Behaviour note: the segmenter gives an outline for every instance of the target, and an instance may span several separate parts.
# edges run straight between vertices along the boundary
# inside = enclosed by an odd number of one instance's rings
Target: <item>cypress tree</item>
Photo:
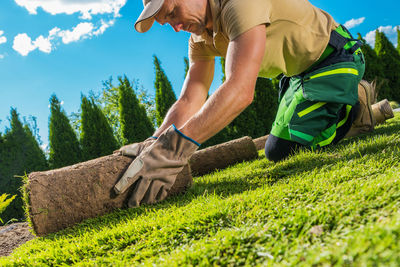
[[[81,98],[81,130],[80,141],[82,149],[83,160],[88,160],[110,154],[116,149],[118,148],[117,142],[113,135],[113,131],[106,118],[99,107],[95,104],[93,99],[89,99],[83,95]]]
[[[252,138],[254,138],[266,135],[270,132],[278,107],[278,89],[273,83],[270,79],[266,78],[258,77],[255,88],[255,94],[253,103],[251,104],[256,113],[257,127],[253,132]]]
[[[390,100],[400,101],[400,56],[396,49],[383,32],[376,30],[375,49],[380,63],[383,69],[384,78],[388,80],[388,86],[390,90],[389,92],[380,92],[380,98],[387,98]]]
[[[3,159],[5,159],[3,155],[3,154],[5,151],[5,146],[4,148],[5,140],[3,135],[0,131],[0,165],[3,161]],[[1,164],[0,166],[0,171],[1,169]],[[1,176],[1,172],[0,174]],[[1,183],[1,179],[0,181]]]
[[[6,190],[7,186],[7,180],[6,176],[8,175],[8,165],[10,164],[8,161],[8,153],[6,145],[6,141],[5,138],[1,132],[0,133],[0,191],[2,190]]]
[[[49,147],[50,145],[49,161],[50,169],[58,168],[74,164],[81,161],[81,151],[78,139],[75,133],[65,112],[61,107],[61,104],[57,97],[53,94],[50,99],[50,113],[51,111],[49,122]]]
[[[229,138],[234,135],[230,133],[230,128],[227,126],[215,135],[209,139],[205,142],[201,144],[201,149],[211,146],[223,143],[228,141],[232,139],[233,138]]]
[[[140,105],[144,107],[146,111],[147,116],[151,124],[150,128],[154,130],[154,125],[156,125],[156,116],[155,99],[153,96],[149,95],[147,91],[142,87],[138,87],[138,83],[136,80],[134,91],[139,101]]]
[[[131,143],[140,142],[146,139],[153,134],[154,128],[146,113],[146,110],[144,106],[140,104],[138,99],[129,81],[125,75],[124,79],[119,78],[120,83],[119,88],[119,109],[121,130],[123,139],[123,144],[125,145]]]
[[[184,78],[186,78],[188,70],[189,70],[189,59],[186,57],[184,57],[184,64],[185,68],[184,71],[185,73]]]
[[[1,139],[0,143],[1,149],[0,154],[1,158],[0,165],[0,195],[4,193],[12,195],[17,195],[16,199],[9,206],[2,215],[3,222],[6,222],[13,218],[20,220],[24,218],[23,202],[21,195],[20,188],[22,185],[22,179],[17,176],[22,176],[33,171],[39,171],[46,170],[48,167],[45,156],[38,143],[28,126],[21,123],[16,109],[12,108],[11,111],[10,125],[11,127]]]
[[[155,81],[155,86],[156,92],[155,96],[156,100],[157,124],[159,126],[161,125],[169,109],[176,101],[176,97],[173,91],[172,86],[165,73],[161,66],[161,63],[158,58],[154,54],[154,58],[155,74],[156,74]]]
[[[26,161],[27,167],[27,169],[36,171],[43,170],[47,170],[48,168],[48,163],[44,152],[41,148],[38,141],[32,132],[28,125],[24,125],[24,132],[25,130],[27,140],[26,141],[26,150],[29,151],[30,159],[32,160]]]
[[[96,100],[96,104],[98,104],[101,108],[103,113],[106,117],[110,125],[113,130],[113,134],[115,137],[119,145],[123,145],[123,139],[121,131],[120,119],[119,110],[119,91],[118,86],[114,86],[112,83],[112,78],[110,77],[107,81],[103,81],[103,88],[100,97]]]
[[[376,79],[379,84],[379,80],[383,79],[383,75],[384,76],[382,67],[380,63],[377,55],[374,49],[368,44],[366,42],[361,36],[362,35],[358,34],[358,39],[360,39],[364,44],[361,48],[362,51],[364,55],[365,61],[365,70],[364,79],[370,82]]]
[[[271,129],[277,111],[278,103],[278,89],[279,79],[270,79],[259,77],[256,83],[254,97],[252,104],[248,106],[245,110],[226,127],[221,131],[202,145],[202,147],[206,147],[224,142],[247,135],[256,138],[268,134]],[[222,82],[224,82],[226,78],[225,73],[225,59],[221,57],[220,61],[222,72],[223,70]]]
[[[225,67],[225,58],[221,57],[220,60],[221,67],[222,73],[222,82],[225,82],[226,78]]]
[[[259,77],[256,83],[253,102],[236,118],[232,122],[229,126],[231,128],[230,133],[231,133],[230,138],[239,138],[243,136],[251,136],[253,139],[268,134],[271,129],[272,124],[274,120],[277,109],[278,90],[274,87],[272,82],[270,79]]]
[[[253,102],[229,125],[231,129],[229,130],[230,134],[229,138],[237,138],[248,135],[254,138],[266,135],[270,130],[276,114],[277,110],[278,89],[270,79],[258,77],[256,82]],[[225,59],[221,58],[220,62],[223,73],[222,81],[224,82],[226,78],[225,73]],[[279,81],[275,79],[275,82],[278,86]]]
[[[358,37],[364,44],[361,49],[363,53],[365,61],[365,71],[363,79],[371,82],[375,80],[377,85],[376,90],[380,99],[387,98],[390,94],[390,89],[388,85],[388,80],[384,78],[384,72],[382,66],[379,61],[378,57],[374,49],[368,44],[366,42],[361,36],[358,32]]]
[[[255,137],[254,133],[256,130],[258,125],[257,120],[257,116],[256,112],[252,104],[247,107],[246,109],[241,112],[239,116],[234,119],[229,125],[231,136],[230,134],[230,139],[234,139],[239,138],[244,136],[248,136]]]
[[[100,93],[96,95],[95,93],[90,92],[89,96],[94,102],[101,110],[105,116],[113,131],[113,134],[116,139],[119,147],[125,142],[123,140],[120,122],[119,91],[119,86],[114,86],[112,83],[112,79],[110,76],[109,80],[103,81],[103,87]],[[141,87],[136,79],[132,84],[133,89],[136,96],[140,104],[140,105],[144,107],[151,123],[151,128],[154,129],[154,125],[156,121],[155,101],[153,96],[149,95],[149,94],[142,86]],[[81,109],[78,113],[73,113],[70,117],[73,124],[76,132],[80,133],[81,123]]]
[[[400,26],[397,26],[397,48],[399,55],[400,53]]]

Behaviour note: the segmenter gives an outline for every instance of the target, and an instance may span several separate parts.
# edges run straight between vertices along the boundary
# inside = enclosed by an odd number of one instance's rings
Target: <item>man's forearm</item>
[[[234,84],[226,82],[210,97],[202,108],[181,127],[177,126],[184,134],[198,142],[202,143],[212,137],[226,126],[244,110],[252,102],[254,94],[254,88],[248,89],[246,90]]]
[[[182,99],[180,99],[174,103],[169,110],[161,126],[157,129],[153,135],[157,137],[162,134],[165,130],[169,128],[169,126],[173,124],[178,128],[182,127],[200,108],[201,106],[197,105],[194,103],[190,103]]]

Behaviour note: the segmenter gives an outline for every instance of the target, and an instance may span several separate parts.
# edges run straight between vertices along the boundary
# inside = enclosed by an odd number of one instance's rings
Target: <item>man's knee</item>
[[[296,142],[285,140],[270,134],[266,142],[265,147],[265,154],[268,159],[272,161],[277,162],[287,158],[288,157],[294,152],[298,150],[300,147],[304,147],[304,146]]]

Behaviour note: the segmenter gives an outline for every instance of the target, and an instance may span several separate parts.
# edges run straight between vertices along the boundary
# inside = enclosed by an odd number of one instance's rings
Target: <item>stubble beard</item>
[[[201,35],[205,32],[206,28],[206,22],[205,20],[203,21],[199,21],[194,23],[190,25],[190,32],[195,34],[197,35]]]
[[[194,28],[192,25],[192,33],[196,34],[197,35],[202,35],[204,33],[205,29],[204,25],[200,24],[200,25],[198,24],[196,25],[194,25]]]

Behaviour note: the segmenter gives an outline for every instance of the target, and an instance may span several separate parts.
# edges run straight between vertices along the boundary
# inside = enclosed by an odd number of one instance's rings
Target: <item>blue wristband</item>
[[[184,138],[192,142],[198,146],[200,147],[202,145],[189,137],[185,135],[180,131],[178,130],[174,124],[172,124],[173,127],[175,131],[179,134]]]
[[[150,136],[149,138],[157,139],[159,138],[155,136]]]

